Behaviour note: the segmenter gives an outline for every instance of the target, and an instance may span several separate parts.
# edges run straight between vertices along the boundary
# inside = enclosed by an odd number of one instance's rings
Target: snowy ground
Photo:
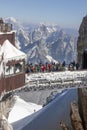
[[[26,76],[26,82],[29,83],[30,87],[32,83],[32,82],[37,81],[37,87],[39,84],[39,82],[44,81],[45,84],[45,81],[55,82],[54,81],[56,82],[57,81],[61,82],[59,81],[62,81],[62,83],[66,81],[75,80],[73,81],[78,81],[78,80],[87,76],[87,71],[64,71],[62,72],[56,72],[42,73],[34,73],[27,75]]]
[[[15,96],[16,101],[14,106],[11,111],[9,115],[8,121],[10,122],[8,123],[12,123],[24,118],[28,116],[42,108],[42,106],[41,105],[33,104],[35,103],[26,102],[22,99],[17,96]]]
[[[57,129],[61,130],[58,127],[59,127],[58,124],[62,119],[66,121],[66,117],[68,122],[69,118],[69,106],[72,99],[73,100],[75,101],[76,97],[76,93],[75,95],[71,92],[75,89],[70,90],[72,89],[68,90],[70,91],[67,90],[60,94],[60,96],[58,96],[52,101],[47,105],[41,109],[39,109],[39,111],[29,114],[31,113],[29,113],[24,109],[21,108],[27,108],[29,110],[26,105],[27,104],[21,103],[23,102],[19,103],[21,102],[18,103],[20,107],[20,113],[17,109],[17,106],[12,113],[14,114],[12,115],[11,114],[11,119],[12,125],[14,129],[15,130],[53,130],[54,126],[55,127],[57,128],[55,129],[54,130],[59,130]],[[18,120],[14,122],[14,117],[15,119],[18,115],[20,120]],[[34,106],[34,109],[31,105],[32,110],[36,109],[35,108]],[[26,116],[21,116],[24,114]],[[12,117],[13,115],[14,115],[13,120]],[[68,101],[69,99],[70,101]],[[28,124],[28,128],[27,126]]]
[[[34,117],[34,113],[35,113],[43,107],[40,105],[34,104],[36,103],[31,103],[32,101],[31,99],[31,102],[28,102],[28,99],[27,102],[20,98],[21,97],[16,96],[15,99],[16,97],[16,101],[14,106],[11,111],[9,115],[8,121],[11,123],[17,122],[18,121],[28,116],[30,116],[30,118]],[[43,73],[31,74],[26,77],[27,81],[25,82],[29,83],[27,84],[31,86],[31,84],[28,84],[34,81],[39,81],[44,79],[47,80],[52,81],[56,81],[60,79],[62,79],[62,81],[69,80],[67,79],[72,79],[77,80],[75,79],[85,78],[87,74],[87,71],[67,71],[63,72],[57,72]],[[18,130],[21,130],[21,126],[22,126],[20,123]],[[38,99],[40,99],[40,97],[42,94],[41,92],[40,95],[39,94]],[[33,95],[34,99],[36,98]],[[30,94],[28,93],[27,93],[28,95]],[[38,93],[36,96],[37,97]],[[37,98],[35,99],[37,100]],[[37,85],[38,87],[38,84]]]

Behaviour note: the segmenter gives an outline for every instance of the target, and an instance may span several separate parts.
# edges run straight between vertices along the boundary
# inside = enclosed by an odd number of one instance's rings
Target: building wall
[[[0,95],[2,91],[3,93],[4,89],[4,78],[2,78],[4,77],[0,78]]]
[[[5,76],[5,75],[2,77],[0,77],[0,94],[5,90],[7,92],[21,87],[24,86],[25,82],[25,74],[24,70],[21,72],[16,74]],[[2,17],[0,20],[0,45],[3,45],[4,41],[8,39],[10,42],[11,43],[15,46],[15,32],[12,31],[12,25],[4,23]],[[12,65],[12,60],[11,63]],[[9,49],[8,51],[10,51]]]
[[[25,85],[25,73],[23,72],[15,75],[5,77],[4,84],[4,88],[6,92],[13,90],[14,90],[21,87]]]
[[[13,33],[5,34],[7,33],[0,34],[0,43],[1,45],[5,42],[4,41],[8,39],[15,47],[15,32],[11,32]]]

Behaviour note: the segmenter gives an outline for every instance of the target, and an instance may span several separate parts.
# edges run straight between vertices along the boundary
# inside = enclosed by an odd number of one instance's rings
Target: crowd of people
[[[65,61],[61,64],[60,62],[56,63],[47,63],[43,64],[41,63],[33,65],[31,62],[31,64],[27,64],[25,70],[26,73],[30,73],[41,72],[52,72],[59,71],[63,71],[67,69],[73,71],[74,70],[78,70],[79,68],[79,64],[77,63],[74,62],[76,61],[71,62],[68,66]]]

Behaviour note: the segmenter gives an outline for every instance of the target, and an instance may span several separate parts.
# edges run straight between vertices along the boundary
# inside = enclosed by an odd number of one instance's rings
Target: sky
[[[58,24],[60,26],[65,27],[69,27],[78,28],[80,25],[83,17],[86,16],[87,12],[87,0],[0,0],[0,17],[5,18],[9,17],[13,17],[19,20],[28,22],[33,23],[41,23],[41,22],[53,24]]]

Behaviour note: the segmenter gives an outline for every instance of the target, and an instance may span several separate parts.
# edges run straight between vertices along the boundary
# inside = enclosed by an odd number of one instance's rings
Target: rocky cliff
[[[0,130],[13,130],[12,126],[10,125],[7,119],[10,111],[15,101],[13,97],[12,96],[8,96],[8,94],[5,96],[4,97],[0,102]]]
[[[70,108],[70,112],[71,126],[67,126],[65,123],[65,122],[62,121],[60,124],[61,128],[64,130],[72,130],[70,129],[75,130],[87,130],[87,88],[78,88],[78,103],[74,102],[76,101],[72,102],[71,103]]]
[[[87,88],[83,88],[85,89],[78,89],[78,97],[79,97],[78,99],[79,103],[78,101],[79,107],[79,112],[82,119],[82,123],[84,128],[84,130],[87,130]]]
[[[79,63],[81,68],[87,68],[87,63],[85,61],[87,60],[86,56],[87,57],[86,53],[87,51],[87,14],[83,19],[79,29],[79,34],[77,42],[77,47],[78,59],[78,63]]]

